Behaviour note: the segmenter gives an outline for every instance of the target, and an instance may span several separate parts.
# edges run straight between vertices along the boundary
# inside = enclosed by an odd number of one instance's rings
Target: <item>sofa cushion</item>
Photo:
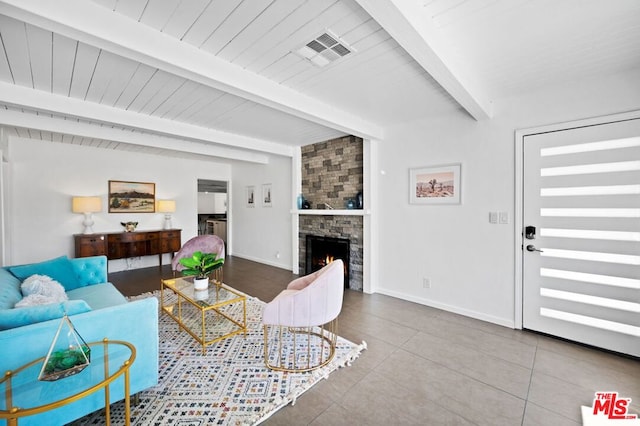
[[[23,296],[35,295],[39,295],[54,298],[51,303],[58,302],[62,302],[68,299],[64,288],[60,283],[45,275],[32,275],[23,281],[20,287]]]
[[[72,290],[82,286],[77,277],[69,259],[65,255],[60,257],[37,263],[8,267],[9,271],[22,281],[32,275],[46,275],[57,281],[63,285],[66,291]]]
[[[15,304],[23,298],[20,290],[21,281],[4,268],[0,268],[0,310],[13,308]]]
[[[126,298],[109,282],[77,288],[66,293],[70,300],[83,300],[94,310],[96,310],[121,304],[127,303]]]
[[[91,309],[87,303],[81,300],[71,300],[61,303],[57,303],[37,306],[9,309],[0,309],[0,330],[5,330],[54,319],[62,317],[66,311],[68,316],[90,311]]]

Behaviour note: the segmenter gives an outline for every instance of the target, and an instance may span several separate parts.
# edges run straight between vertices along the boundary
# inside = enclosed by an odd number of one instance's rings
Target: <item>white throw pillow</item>
[[[34,306],[50,304],[61,302],[54,297],[37,294],[30,294],[22,299],[13,306],[17,308]]]
[[[47,297],[53,300],[48,303],[62,302],[68,300],[64,287],[60,283],[45,275],[32,275],[24,280],[21,286],[21,291],[23,296],[27,297],[31,295],[38,295]]]

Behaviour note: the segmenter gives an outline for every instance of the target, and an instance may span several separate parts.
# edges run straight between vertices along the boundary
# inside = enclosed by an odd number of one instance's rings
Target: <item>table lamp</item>
[[[176,208],[176,204],[174,200],[159,200],[158,202],[157,211],[161,213],[165,213],[164,229],[172,229],[171,213],[175,212]]]
[[[93,231],[92,227],[94,223],[93,219],[92,214],[101,211],[101,197],[72,197],[72,211],[75,213],[83,213],[85,216],[83,223],[84,227],[84,234],[92,234]]]

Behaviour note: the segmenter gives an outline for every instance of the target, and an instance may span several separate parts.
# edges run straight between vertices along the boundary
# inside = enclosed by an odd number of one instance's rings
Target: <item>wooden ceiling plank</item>
[[[456,101],[473,117],[477,120],[490,118],[492,114],[492,105],[483,89],[472,77],[469,70],[461,69],[460,65],[454,67],[454,63],[447,55],[447,50],[443,43],[439,42],[431,18],[426,15],[424,10],[418,3],[395,0],[355,0],[423,67],[443,87],[447,90]]]
[[[316,37],[322,34],[326,29],[330,29],[332,24],[342,19],[351,12],[351,11],[345,2],[335,2],[329,7],[327,7],[315,16],[310,16],[303,20],[298,21],[294,31],[289,30],[289,34],[276,45],[266,50],[263,54],[247,66],[247,68],[259,74],[267,67],[284,55],[284,54],[301,47]]]
[[[69,96],[80,99],[85,99],[98,59],[101,50],[83,43],[80,43],[77,48],[73,71]]]
[[[185,84],[187,80],[170,75],[168,80],[163,85],[153,92],[153,96],[148,101],[140,110],[139,113],[149,114],[153,114],[156,109],[171,96],[174,92]],[[152,90],[148,86],[147,89]]]
[[[135,98],[157,71],[157,69],[148,66],[144,64],[138,64],[138,65],[131,78],[127,83],[113,105],[115,108],[127,109],[129,105],[133,102]]]
[[[128,58],[161,68],[165,71],[270,107],[294,116],[365,138],[384,139],[383,130],[379,124],[365,120],[352,112],[340,109],[229,63],[143,25],[133,23],[130,19],[111,12],[92,3],[81,0],[67,0],[53,4],[46,0],[33,0],[26,3],[19,0],[6,0],[0,4],[0,12],[52,31],[92,44]]]
[[[378,60],[387,52],[394,49],[394,45],[388,42],[390,38],[385,31],[379,31],[359,42],[363,50],[348,61],[340,61],[328,66],[323,69],[310,65],[311,72],[303,74],[299,74],[300,78],[296,76],[286,81],[285,83],[297,89],[305,91],[315,86],[323,84],[330,81],[334,81],[335,77],[343,75],[351,70],[359,67],[363,64]]]
[[[119,57],[114,57],[117,62],[116,66],[117,70],[114,74],[107,89],[101,98],[100,103],[109,106],[114,106],[117,101],[133,77],[138,68],[138,64],[125,58]]]
[[[169,0],[149,0],[140,19],[140,23],[147,25],[159,31],[162,30],[176,9],[181,5],[181,1]]]
[[[16,129],[20,129],[19,136],[32,139],[53,140],[52,132],[63,133],[62,142],[79,145],[98,146],[98,141],[103,140],[131,144],[142,150],[150,148],[180,151],[197,154],[264,164],[268,163],[268,157],[264,154],[248,152],[223,146],[218,146],[168,137],[160,137],[155,135],[122,129],[98,126],[92,123],[79,122],[48,117],[36,117],[32,115],[16,111],[0,110],[0,124],[13,123]]]
[[[307,22],[327,9],[325,2],[316,1],[314,2],[306,2],[295,10],[274,26],[250,47],[235,58],[231,60],[232,63],[241,67],[252,70],[255,68],[250,66],[255,59],[260,57],[262,52],[266,52],[272,50],[282,43],[287,40],[292,33],[292,27],[297,31],[300,27],[299,22]]]
[[[160,105],[151,113],[155,116],[164,117],[170,114],[173,109],[183,109],[190,105],[196,94],[202,86],[192,81],[186,80],[184,84],[177,89]]]
[[[118,0],[91,0],[98,4],[112,11],[115,10]]]
[[[31,25],[27,25],[26,28],[27,39],[29,47],[28,53],[30,60],[33,79],[33,85],[34,89],[52,92],[52,33]]]
[[[196,91],[183,103],[179,105],[175,105],[162,117],[171,120],[181,120],[189,116],[193,113],[206,105],[214,99],[222,95],[222,92],[200,85],[196,83],[197,87]]]
[[[226,95],[223,91],[211,90],[212,94],[208,96],[203,97],[194,102],[188,107],[183,111],[178,114],[175,118],[175,120],[186,122],[190,122],[191,118],[196,114],[203,110],[206,110],[212,105],[220,98]]]
[[[278,0],[271,5],[252,22],[251,25],[245,28],[229,43],[217,52],[217,56],[230,62],[242,52],[246,50],[258,40],[262,38],[264,34],[269,32],[275,25],[289,15],[303,3],[303,0]]]
[[[59,95],[68,96],[70,91],[74,62],[76,54],[76,50],[78,43],[68,38],[54,33],[53,36],[53,44],[52,67],[53,72],[52,83],[52,92]]]
[[[115,11],[120,14],[124,15],[136,21],[139,21],[145,8],[147,4],[148,0],[128,0],[124,1],[118,1]]]
[[[232,12],[216,29],[212,34],[199,48],[215,55],[230,42],[266,9],[274,0],[251,0],[249,1],[242,1]]]
[[[13,82],[13,77],[4,46],[4,42],[2,38],[2,30],[0,27],[0,80],[2,81]]]
[[[117,57],[109,52],[105,51],[102,51],[97,62],[94,74],[89,87],[85,100],[92,102],[99,103],[107,91],[114,76],[119,73]]]
[[[358,53],[357,53],[347,61],[339,61],[324,68],[317,67],[312,65],[304,72],[287,79],[284,83],[296,89],[304,89],[309,84],[315,81],[325,80],[334,78],[334,73],[337,72],[341,74],[362,61],[368,60],[368,58],[380,55],[380,52],[392,48],[385,45],[390,38],[387,32],[381,29],[358,41],[353,46]]]
[[[163,32],[179,39],[183,38],[187,31],[191,26],[204,11],[211,2],[211,0],[190,0],[181,2],[165,25],[162,29]]]
[[[8,63],[11,69],[14,83],[21,86],[29,87],[33,87],[33,83],[29,58],[24,52],[28,52],[28,44],[25,29],[26,24],[22,22],[0,14],[0,30],[2,34],[5,52],[7,57]]]
[[[288,156],[292,155],[291,148],[282,144],[211,129],[207,129],[185,123],[165,120],[147,115],[105,106],[77,99],[51,94],[6,83],[0,81],[0,103],[5,103],[9,105],[21,105],[25,110],[48,112],[55,112],[68,116],[101,123],[107,123],[190,140],[195,140],[227,146]]]
[[[191,26],[183,36],[182,41],[199,48],[236,7],[236,3],[232,1],[222,0],[217,0],[210,4]]]

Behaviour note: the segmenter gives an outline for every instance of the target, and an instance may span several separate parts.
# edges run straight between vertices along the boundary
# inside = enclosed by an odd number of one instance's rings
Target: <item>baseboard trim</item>
[[[256,262],[283,269],[290,271],[292,271],[292,269],[291,265],[287,265],[274,262],[268,261],[264,259],[251,256],[240,253],[235,252],[231,255],[234,257],[237,257]]]
[[[405,293],[383,288],[377,288],[375,292],[381,294],[424,305],[461,315],[495,324],[513,329],[515,328],[515,323],[513,319],[509,319],[498,317],[484,313],[466,309],[456,306],[443,303],[430,299],[417,297]]]

